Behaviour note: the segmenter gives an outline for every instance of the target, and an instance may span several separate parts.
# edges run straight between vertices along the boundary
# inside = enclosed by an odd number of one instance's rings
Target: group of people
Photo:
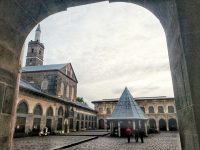
[[[141,139],[141,143],[144,143],[144,138],[143,140],[144,136],[144,131],[142,129],[138,128],[137,128],[132,132],[131,128],[129,127],[127,128],[126,129],[126,134],[128,141],[129,144],[130,142],[130,138],[133,134],[135,138],[135,141],[138,142],[139,137]]]

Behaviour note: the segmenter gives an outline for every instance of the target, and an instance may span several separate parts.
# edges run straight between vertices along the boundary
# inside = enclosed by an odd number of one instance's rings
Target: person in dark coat
[[[141,141],[141,143],[144,143],[143,137],[144,139],[144,133],[143,129],[141,129],[139,130],[139,134]]]
[[[126,127],[126,134],[128,141],[128,143],[130,143],[130,139],[132,132],[129,126],[127,129]]]
[[[135,134],[135,141],[138,142],[139,134],[139,128],[136,128],[135,131],[134,136]]]

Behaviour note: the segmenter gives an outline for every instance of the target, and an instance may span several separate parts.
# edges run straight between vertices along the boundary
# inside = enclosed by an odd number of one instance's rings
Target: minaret
[[[40,42],[40,38],[41,34],[40,24],[38,24],[38,26],[35,32],[35,41],[36,41]]]
[[[40,24],[39,24],[35,32],[35,41],[33,41],[31,40],[28,44],[28,50],[26,60],[26,66],[34,66],[43,65],[44,50],[44,46],[41,42],[40,44],[40,39],[41,33]]]

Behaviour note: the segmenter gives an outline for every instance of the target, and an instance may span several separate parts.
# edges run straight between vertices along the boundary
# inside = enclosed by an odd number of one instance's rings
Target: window
[[[154,107],[153,106],[149,106],[149,113],[154,113]]]
[[[41,51],[39,49],[39,53],[41,56]]]
[[[174,113],[174,106],[168,106],[168,113]]]
[[[164,111],[163,106],[158,106],[158,113],[164,113]]]
[[[111,114],[111,108],[107,108],[107,114]]]
[[[48,88],[48,80],[46,79],[44,79],[41,84],[41,90],[47,90]]]
[[[75,99],[74,98],[74,87],[70,88],[72,89],[71,94],[71,100]]]
[[[81,115],[77,114],[77,119],[80,120],[80,116]]]
[[[24,114],[28,114],[28,107],[26,103],[24,102],[23,102],[19,104],[17,108],[17,113]]]
[[[69,98],[69,91],[70,93],[69,89],[69,85],[67,85],[66,88],[66,97]]]
[[[58,116],[63,116],[63,108],[61,106],[58,111]]]
[[[53,111],[52,107],[49,107],[47,111],[47,116],[53,116]]]
[[[103,112],[103,108],[99,108],[99,113],[102,113]]]
[[[64,94],[64,83],[62,81],[60,89],[60,95],[63,96]]]
[[[34,51],[33,47],[31,50],[32,54]]]
[[[145,113],[145,108],[144,107],[140,107],[143,112]]]
[[[34,109],[34,114],[37,115],[42,115],[42,107],[39,105],[37,105]]]

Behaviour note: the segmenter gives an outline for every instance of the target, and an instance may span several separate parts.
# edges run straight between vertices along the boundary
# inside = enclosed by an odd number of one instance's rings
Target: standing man
[[[143,139],[144,137],[144,132],[140,127],[139,134],[141,141],[141,143],[144,143]]]
[[[131,127],[127,127],[126,130],[126,134],[128,141],[129,144],[130,142],[130,137],[132,133],[131,129],[129,128]]]
[[[135,138],[136,144],[138,141],[139,135],[139,131],[138,126],[135,131]]]

